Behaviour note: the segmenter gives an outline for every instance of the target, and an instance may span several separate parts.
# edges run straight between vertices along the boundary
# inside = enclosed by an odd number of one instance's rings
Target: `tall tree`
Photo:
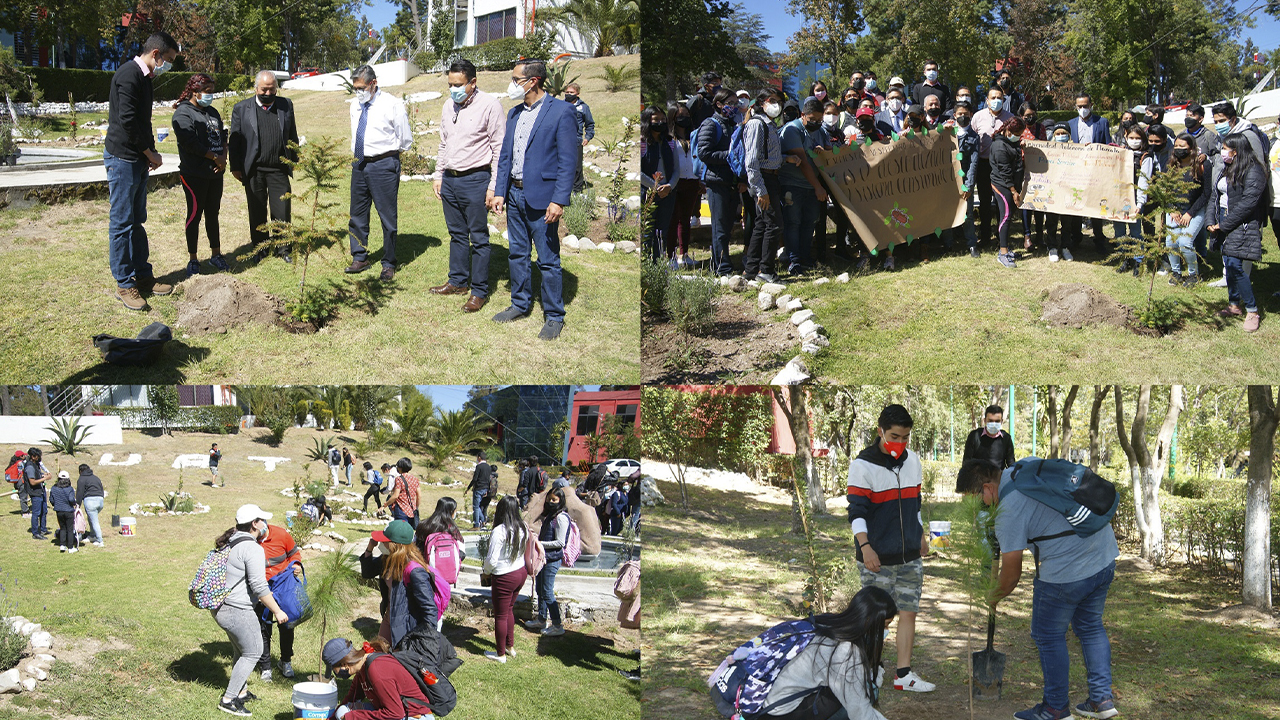
[[[866,27],[860,0],[788,0],[787,11],[790,15],[802,18],[801,28],[793,34],[789,40],[790,51],[787,64],[794,67],[811,60],[828,65],[834,78],[847,78],[849,74],[848,56],[853,47],[853,39]]]
[[[1270,543],[1271,487],[1275,446],[1275,434],[1280,420],[1271,386],[1248,386],[1250,425],[1250,458],[1245,498],[1245,518],[1243,564],[1243,600],[1244,604],[1269,612],[1272,606],[1271,585],[1271,550]]]
[[[1050,385],[1046,391],[1047,405],[1046,410],[1049,426],[1049,445],[1047,457],[1052,458],[1070,458],[1071,418],[1071,411],[1079,390],[1080,385],[1072,385],[1062,403],[1061,414],[1059,418],[1057,403],[1060,390],[1057,385]]]
[[[1164,565],[1166,555],[1159,493],[1162,480],[1168,468],[1170,446],[1182,404],[1182,385],[1170,385],[1169,402],[1165,417],[1157,434],[1154,452],[1148,447],[1147,424],[1150,407],[1152,385],[1140,385],[1130,436],[1125,433],[1123,391],[1117,384],[1114,389],[1117,434],[1129,465],[1137,525],[1142,541],[1141,557],[1156,565]]]
[[[805,491],[805,501],[809,516],[821,516],[827,514],[825,493],[812,452],[810,420],[805,387],[797,384],[783,386],[771,386],[773,396],[787,419],[796,447],[793,469],[794,474],[800,476],[801,485]]]
[[[902,22],[890,59],[895,69],[911,82],[920,82],[924,61],[931,59],[939,63],[941,79],[949,83],[953,91],[961,85],[970,85],[986,75],[996,58],[1003,55],[1004,47],[997,47],[991,0],[939,0],[929,3],[922,3],[915,0],[895,0],[895,9]]]
[[[727,0],[644,0],[644,10],[640,15],[640,28],[643,39],[645,61],[642,65],[642,92],[647,102],[675,102],[681,99],[678,79],[712,70],[731,76],[746,71],[722,22],[734,11]]]
[[[1101,459],[1101,438],[1102,406],[1112,386],[1095,385],[1090,417],[1090,426],[1089,465],[1090,469],[1096,471]]]

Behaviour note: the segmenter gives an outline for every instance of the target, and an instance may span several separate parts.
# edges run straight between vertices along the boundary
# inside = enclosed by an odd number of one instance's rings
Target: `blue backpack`
[[[1087,467],[1062,459],[1043,459],[1032,456],[1022,459],[1013,466],[1011,481],[1000,492],[1001,499],[1015,489],[1028,497],[1052,508],[1062,514],[1074,529],[1053,535],[1031,538],[1030,543],[1074,535],[1086,538],[1108,526],[1117,509],[1118,499],[1115,485],[1099,476]]]
[[[690,147],[692,163],[695,176],[701,181],[705,181],[708,172],[708,168],[698,152],[698,135],[700,131],[707,124],[704,121],[703,126],[694,129],[690,136]],[[720,140],[722,130],[718,121],[710,119],[715,131],[715,139],[712,144],[716,145]]]
[[[809,690],[766,704],[767,697],[784,666],[802,652],[815,637],[813,624],[808,619],[783,623],[769,629],[742,645],[726,658],[712,675],[709,682],[717,708],[724,716],[738,719],[747,714],[763,714],[774,708],[804,697],[815,691]]]
[[[291,561],[277,574],[268,580],[268,586],[276,602],[290,619],[284,626],[291,629],[311,618],[313,611],[306,589],[307,582],[304,567],[302,579],[297,578],[293,575],[292,568],[298,561]],[[265,623],[274,622],[274,616],[270,609],[264,606],[261,617]]]
[[[746,176],[744,139],[744,133],[746,122],[736,127],[732,136],[731,135],[729,154],[729,164],[731,169],[738,177],[742,178]]]

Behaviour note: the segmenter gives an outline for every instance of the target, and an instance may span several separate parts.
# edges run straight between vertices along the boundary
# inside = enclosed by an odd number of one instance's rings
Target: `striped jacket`
[[[868,541],[883,565],[897,565],[911,562],[920,557],[920,542],[923,535],[920,494],[922,468],[918,455],[907,450],[900,459],[882,452],[877,441],[862,451],[850,463],[848,479],[848,515],[854,535],[864,531],[868,533]],[[862,547],[856,549],[857,561],[863,562]]]

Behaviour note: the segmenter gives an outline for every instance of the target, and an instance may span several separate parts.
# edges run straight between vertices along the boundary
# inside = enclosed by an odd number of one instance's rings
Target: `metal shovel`
[[[998,652],[993,649],[993,644],[995,624],[995,615],[993,611],[989,614],[986,649],[972,653],[973,678],[972,676],[973,697],[981,699],[1000,700],[1006,659],[1004,653]]]

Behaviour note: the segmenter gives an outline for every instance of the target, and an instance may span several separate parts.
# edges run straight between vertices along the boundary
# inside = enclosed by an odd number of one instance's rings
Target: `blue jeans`
[[[48,505],[46,493],[42,489],[40,492],[31,494],[30,498],[31,526],[30,530],[33,535],[44,534],[48,533],[47,520]]]
[[[492,172],[476,172],[462,177],[445,175],[441,182],[441,196],[445,221],[450,235],[448,282],[457,287],[470,287],[472,295],[482,298],[489,297],[489,279],[490,239],[485,201]]]
[[[149,261],[149,241],[144,225],[147,218],[146,198],[149,169],[147,160],[127,161],[114,156],[104,150],[103,157],[109,185],[109,260],[112,273],[119,287],[136,287],[138,277],[153,278],[153,270]]]
[[[396,249],[398,214],[398,191],[400,180],[401,163],[398,157],[390,156],[374,161],[353,162],[351,175],[349,236],[350,250],[354,260],[367,261],[370,223],[369,213],[371,205],[376,207],[381,222],[383,237],[383,267],[395,268],[396,262]]]
[[[487,491],[475,490],[473,493],[472,519],[473,527],[481,527],[485,525],[487,520],[484,512],[483,501],[487,495]]]
[[[1043,702],[1057,710],[1069,708],[1069,659],[1065,634],[1069,625],[1080,641],[1087,674],[1090,701],[1097,702],[1112,698],[1110,645],[1102,620],[1108,589],[1114,578],[1115,566],[1114,561],[1108,567],[1091,577],[1076,582],[1057,584],[1035,579],[1031,628],[1031,635],[1039,650],[1044,681]]]
[[[707,200],[712,222],[711,269],[716,275],[729,275],[733,273],[733,266],[730,259],[730,242],[732,231],[738,220],[741,197],[735,186],[717,182],[708,182],[707,187]]]
[[[1203,213],[1198,216],[1193,217],[1187,227],[1182,227],[1174,221],[1172,214],[1166,214],[1165,222],[1169,230],[1169,236],[1166,240],[1166,247],[1178,250],[1169,254],[1169,259],[1172,272],[1182,274],[1182,267],[1181,260],[1185,257],[1187,265],[1187,273],[1191,275],[1198,275],[1198,261],[1195,244],[1195,240],[1204,224],[1205,218]]]
[[[782,215],[783,219],[784,241],[789,272],[812,266],[811,250],[815,227],[822,209],[812,188],[783,187]],[[784,199],[788,192],[792,198],[790,204]]]
[[[99,521],[99,514],[104,505],[104,497],[86,497],[83,502],[83,506],[90,527],[92,531],[94,542],[102,543],[102,536]]]
[[[538,599],[538,618],[545,623],[549,613],[554,626],[561,626],[562,622],[560,610],[554,591],[556,575],[562,564],[561,559],[553,562],[548,562],[536,576],[536,587]]]
[[[391,513],[393,520],[402,520],[409,523],[413,527],[416,529],[418,524],[418,515],[415,513],[412,517],[406,514],[396,505],[391,508]]]
[[[1229,303],[1238,307],[1243,306],[1247,312],[1256,313],[1258,308],[1252,288],[1249,274],[1245,269],[1244,264],[1249,261],[1223,255],[1223,261],[1228,284]]]
[[[511,288],[511,305],[522,313],[529,313],[533,305],[530,257],[533,249],[537,250],[537,263],[541,276],[541,301],[545,319],[563,322],[565,314],[562,292],[562,274],[558,222],[548,224],[545,220],[545,208],[539,210],[528,205],[523,196],[523,190],[512,185],[508,189],[505,201],[508,218],[509,256],[509,273]]]

